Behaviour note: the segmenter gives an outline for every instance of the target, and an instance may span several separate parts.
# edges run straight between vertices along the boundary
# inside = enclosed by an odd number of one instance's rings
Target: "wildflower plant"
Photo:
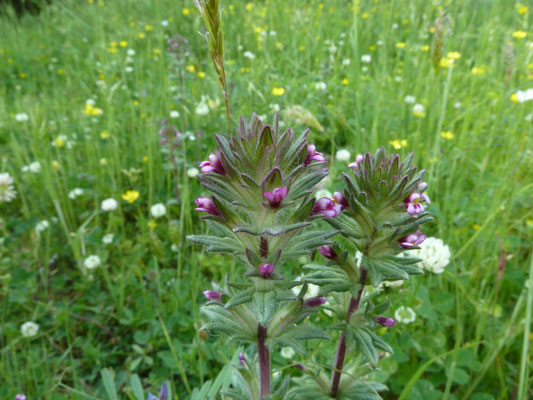
[[[271,392],[270,352],[277,346],[288,346],[301,353],[306,351],[301,341],[308,339],[329,339],[329,335],[321,329],[301,323],[327,300],[321,297],[304,300],[307,286],[306,282],[296,296],[291,289],[303,283],[283,277],[289,261],[310,253],[317,247],[330,244],[329,238],[336,234],[335,230],[320,231],[310,228],[314,220],[336,216],[340,210],[335,211],[335,202],[326,198],[316,201],[312,193],[313,187],[328,174],[323,165],[324,158],[313,145],[307,143],[307,131],[297,137],[290,128],[281,133],[277,115],[272,126],[264,125],[254,113],[249,121],[242,119],[237,135],[228,138],[216,134],[218,148],[200,165],[202,173],[198,176],[203,186],[210,192],[210,196],[196,199],[197,211],[206,213],[204,218],[214,235],[196,235],[188,237],[191,241],[207,246],[207,251],[227,253],[235,257],[243,269],[243,279],[238,281],[227,280],[222,284],[213,284],[213,289],[203,292],[208,302],[202,309],[208,320],[205,329],[210,332],[223,332],[230,340],[240,343],[254,343],[257,347],[258,375],[254,366],[254,359],[241,358],[240,369],[243,385],[232,393],[233,398],[266,398]]]

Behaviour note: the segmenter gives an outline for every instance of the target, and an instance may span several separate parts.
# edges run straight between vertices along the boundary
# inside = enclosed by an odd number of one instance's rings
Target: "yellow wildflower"
[[[154,220],[150,220],[147,225],[148,225],[149,229],[153,229],[152,230],[156,228],[157,224]]]
[[[58,161],[54,160],[51,163],[52,167],[57,171],[59,171],[60,167],[60,165]]]
[[[144,39],[146,36],[144,32],[139,32],[138,34],[138,38],[140,39]]]
[[[183,8],[182,10],[182,14],[185,15],[189,15],[191,12],[192,11],[188,8]]]
[[[459,52],[453,51],[455,52],[448,52],[447,54],[447,58],[451,60],[456,60],[460,58],[461,58],[461,54]]]
[[[471,71],[472,74],[475,75],[481,75],[485,73],[485,68],[481,67],[473,67]]]
[[[396,47],[400,49],[404,48],[406,45],[406,43],[404,42],[398,42],[397,44],[396,42]]]
[[[447,140],[452,140],[455,136],[453,132],[449,131],[444,131],[440,133],[440,135],[441,137]]]
[[[276,96],[280,96],[285,94],[286,93],[285,88],[281,87],[275,87],[273,88],[272,89],[272,94]]]
[[[187,71],[191,72],[191,73],[195,72],[195,66],[193,65],[190,65],[186,66]]]
[[[107,165],[107,161],[106,158],[102,158],[99,160],[99,164],[102,166],[103,166]]]
[[[253,4],[250,2],[245,5],[245,9],[248,11],[251,11],[253,7]]]
[[[57,72],[58,75],[63,75],[64,74],[64,70],[62,69],[58,69]]]
[[[111,53],[116,53],[118,51],[115,47],[111,47],[107,49],[109,50],[108,51]]]
[[[127,47],[128,43],[127,41],[123,40],[119,42],[119,45],[122,47]]]
[[[103,112],[100,108],[95,107],[92,105],[88,103],[86,103],[83,112],[84,114],[92,116],[98,116],[104,113]]]
[[[100,138],[104,140],[108,139],[110,136],[109,132],[106,130],[105,130],[100,133]]]
[[[139,196],[139,192],[135,190],[128,190],[122,195],[122,199],[126,201],[131,204],[137,200]]]
[[[516,31],[514,32],[513,32],[512,36],[517,39],[520,40],[526,37],[527,36],[527,32],[523,31]]]
[[[56,148],[61,148],[65,145],[65,141],[60,137],[58,137],[54,139],[54,143]]]
[[[440,62],[440,66],[446,68],[454,64],[454,60],[452,59],[446,58],[442,58]]]
[[[27,75],[25,73],[21,72],[20,74],[19,72],[19,77],[23,79],[25,79]]]
[[[145,25],[145,30],[148,31],[152,31],[153,29],[154,28],[150,25]]]
[[[364,19],[366,19],[370,17],[370,13],[369,12],[365,12],[360,16]]]
[[[206,76],[206,73],[202,71],[201,71],[199,72],[198,72],[197,76],[202,79]]]
[[[429,45],[422,45],[420,49],[420,50],[425,52],[429,51],[430,47]]]
[[[402,149],[400,148],[405,147],[408,145],[408,141],[405,139],[400,140],[396,139],[395,140],[391,140],[387,142],[390,144],[397,150]]]
[[[527,13],[528,11],[528,7],[524,5],[519,3],[520,4],[516,4],[515,7],[517,11],[520,15],[523,15]]]
[[[142,159],[142,161],[146,163],[147,162],[149,161],[149,158],[146,156],[145,155]]]
[[[518,97],[517,93],[513,93],[510,97],[511,101],[516,104],[518,104],[520,102]]]
[[[344,85],[348,85],[349,81],[347,78],[345,78],[342,80],[342,84]]]
[[[160,49],[156,49],[158,48],[154,49],[153,50],[154,54],[160,54],[161,53]]]
[[[110,41],[110,46],[113,47],[117,47],[118,43],[116,41],[112,41],[111,43]]]

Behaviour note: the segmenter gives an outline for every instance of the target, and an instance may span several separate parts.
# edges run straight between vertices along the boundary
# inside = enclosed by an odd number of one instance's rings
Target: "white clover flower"
[[[178,245],[174,244],[171,245],[171,251],[173,252],[177,252],[175,253],[179,252],[180,249]]]
[[[351,64],[351,60],[349,59],[343,59],[342,61],[342,65],[345,66],[347,66]]]
[[[202,99],[201,101],[196,107],[195,111],[197,115],[204,116],[208,114],[209,112],[209,107],[205,99]]]
[[[280,352],[281,356],[286,359],[291,359],[294,357],[295,353],[295,351],[291,348],[293,347],[283,347]]]
[[[19,122],[25,122],[29,120],[29,118],[28,114],[24,113],[17,113],[15,116],[15,120]]]
[[[462,103],[460,102],[455,102],[454,104],[454,108],[458,109],[462,107]]]
[[[156,205],[151,206],[150,210],[151,214],[154,218],[158,218],[164,216],[166,213],[166,209],[165,205],[161,203],[154,204]]]
[[[173,111],[170,111],[170,118],[174,118],[173,119],[179,118],[180,114],[179,111],[175,110],[171,110]]]
[[[127,55],[130,56],[134,56],[136,53],[134,49],[128,49],[127,51]]]
[[[190,178],[194,178],[198,175],[200,171],[199,172],[198,168],[192,167],[187,170],[187,174]]]
[[[25,172],[40,173],[41,171],[41,166],[40,162],[36,161],[26,166],[23,166],[21,170],[23,171],[21,172]]]
[[[102,243],[106,244],[110,244],[112,243],[114,238],[114,234],[113,233],[109,233],[105,235],[104,235],[102,239]]]
[[[130,73],[134,71],[134,68],[130,66],[126,66],[125,68],[125,72],[128,73]]]
[[[91,270],[101,265],[101,261],[98,255],[89,255],[84,261],[84,266],[89,270]]]
[[[165,27],[169,25],[169,21],[167,20],[162,20],[161,22],[161,26]]]
[[[317,200],[323,197],[326,197],[331,199],[333,197],[331,192],[326,189],[320,189],[315,193],[315,197]]]
[[[257,57],[250,51],[245,51],[243,54],[244,57],[249,59],[252,60],[253,60]]]
[[[527,114],[525,118],[525,121],[530,122],[532,122],[533,120],[533,114],[531,113],[529,114]]]
[[[349,151],[345,149],[341,149],[336,152],[336,160],[342,162],[344,162],[350,160],[351,155]]]
[[[79,188],[75,188],[69,192],[68,197],[71,199],[75,199],[80,196],[83,195],[84,191],[83,189]]]
[[[413,107],[413,113],[421,115],[425,114],[425,109],[424,105],[420,104],[415,104]]]
[[[408,96],[405,96],[404,101],[406,104],[414,104],[416,100],[414,96],[410,95],[406,95]]]
[[[450,249],[441,239],[430,237],[419,245],[421,249],[412,251],[412,255],[423,260],[418,264],[425,270],[438,274],[443,273],[445,267],[449,264],[451,255]]]
[[[28,321],[23,324],[22,324],[20,328],[22,336],[25,337],[32,337],[36,336],[39,330],[39,326],[36,322]]]
[[[37,223],[35,227],[35,231],[39,233],[44,231],[49,228],[50,223],[46,220],[42,220]]]
[[[367,54],[361,56],[361,62],[366,63],[370,63],[372,59],[371,55]]]
[[[101,209],[104,211],[111,211],[115,210],[118,206],[118,204],[116,200],[112,198],[108,198],[108,199],[103,200],[101,204]]]
[[[397,322],[405,324],[409,324],[415,321],[416,317],[416,315],[413,309],[409,307],[402,306],[397,309],[396,310],[394,316]]]
[[[0,173],[0,202],[10,202],[16,197],[17,193],[15,190],[13,185],[14,181],[10,174],[6,172],[7,173]]]
[[[332,54],[336,52],[337,51],[337,47],[333,44],[328,48],[328,51]]]
[[[516,98],[519,103],[522,103],[531,100],[533,100],[533,89],[528,89],[523,91],[521,90],[517,91],[516,94]]]
[[[92,106],[96,105],[95,104],[95,100],[93,99],[90,99],[86,100],[85,104]]]
[[[318,82],[315,84],[315,88],[318,90],[322,90],[323,91],[327,89],[327,84],[324,82]]]

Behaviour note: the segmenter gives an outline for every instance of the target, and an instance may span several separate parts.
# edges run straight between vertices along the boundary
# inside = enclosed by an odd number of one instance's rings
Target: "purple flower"
[[[399,240],[400,245],[404,248],[411,248],[417,246],[423,242],[426,238],[426,235],[422,234],[423,233],[419,230],[416,232],[403,237]]]
[[[284,186],[280,188],[276,188],[271,192],[264,192],[264,197],[268,199],[271,207],[274,208],[278,208],[286,196],[287,194],[287,188],[288,187]]]
[[[323,245],[325,246],[318,247],[318,251],[325,257],[332,260],[336,259],[338,256],[338,255],[334,249],[331,246],[327,245]]]
[[[339,215],[341,211],[342,207],[340,204],[336,204],[335,201],[326,197],[322,197],[314,204],[310,214],[312,215],[317,214],[322,214],[328,217],[335,217]]]
[[[375,318],[375,321],[379,324],[385,327],[391,327],[395,325],[396,321],[395,319],[381,316],[379,316]]]
[[[159,400],[167,400],[168,396],[168,390],[166,385],[164,381],[161,386],[159,397]]]
[[[198,207],[194,209],[197,211],[204,212],[206,212],[215,216],[222,216],[216,206],[214,202],[211,198],[205,197],[200,197],[195,199],[195,201]]]
[[[428,184],[425,182],[420,182],[418,185],[418,189],[421,194],[423,200],[429,205],[431,204],[430,200],[428,196],[425,192],[428,187]]]
[[[308,300],[304,303],[304,307],[317,307],[322,305],[326,303],[327,299],[324,297],[316,297]]]
[[[206,173],[215,172],[219,174],[224,175],[225,174],[225,170],[222,164],[221,160],[219,156],[213,153],[211,153],[208,159],[208,161],[204,161],[200,163],[199,167],[201,168],[202,173]]]
[[[349,205],[343,194],[340,192],[334,192],[333,196],[334,200],[336,203],[341,205],[341,209],[344,209],[348,207]]]
[[[307,147],[307,153],[306,158],[304,162],[304,166],[309,164],[313,161],[317,161],[317,162],[321,163],[325,161],[325,159],[322,153],[316,151],[316,149],[315,145],[311,144],[310,143]]]
[[[18,394],[15,396],[15,400],[26,400],[26,395],[22,394]]]
[[[222,294],[220,292],[211,290],[207,290],[203,292],[203,293],[207,300],[212,300],[221,302],[221,298]]]
[[[423,213],[425,209],[423,205],[420,202],[425,200],[423,196],[420,193],[416,192],[412,192],[404,201],[404,205],[406,208],[408,213],[411,215]]]
[[[239,359],[240,364],[244,367],[246,366],[246,363],[244,354],[241,352],[240,352],[238,357]]]
[[[268,279],[273,272],[274,268],[273,264],[265,263],[258,266],[261,275],[264,279]]]
[[[359,153],[356,157],[355,161],[349,164],[348,167],[351,168],[358,168],[358,164],[362,162],[364,160],[364,156],[360,154]]]

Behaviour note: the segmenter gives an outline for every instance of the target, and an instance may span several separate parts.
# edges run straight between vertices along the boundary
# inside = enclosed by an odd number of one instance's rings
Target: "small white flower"
[[[522,103],[531,100],[533,100],[533,89],[528,89],[523,91],[521,90],[517,91],[516,93],[516,97],[518,101],[518,102]]]
[[[277,34],[277,32],[273,30],[272,29],[269,33],[270,36],[276,36]]]
[[[29,118],[28,114],[24,113],[19,113],[15,115],[15,120],[19,122],[25,122],[29,120]]]
[[[104,235],[102,239],[102,241],[104,244],[108,244],[112,243],[114,238],[114,234],[113,233],[109,233],[105,235]]]
[[[179,118],[180,114],[179,111],[175,110],[171,110],[173,111],[170,111],[170,118],[174,118],[173,119]]]
[[[91,270],[101,265],[101,261],[98,255],[89,255],[84,261],[84,266],[89,270]]]
[[[333,43],[328,49],[331,54],[335,53],[337,50],[337,48]]]
[[[161,20],[161,25],[164,27],[168,26],[169,24],[168,20],[163,20],[162,22]]]
[[[13,185],[14,181],[10,174],[6,172],[7,173],[0,173],[0,202],[10,202],[16,197],[17,193],[15,190]]]
[[[191,178],[195,178],[199,173],[199,172],[198,168],[192,167],[187,170],[187,175]]]
[[[75,188],[69,192],[68,197],[71,199],[75,199],[79,196],[83,195],[84,191],[83,189],[79,188]]]
[[[391,27],[393,28],[391,29],[396,29],[400,26],[396,23],[393,23]]]
[[[367,54],[361,56],[361,62],[366,63],[370,63],[372,58],[371,59],[371,55]]]
[[[384,41],[383,43],[383,40],[379,40],[375,43],[378,43],[376,44],[380,46],[383,45]]]
[[[95,100],[93,99],[90,99],[86,100],[85,104],[92,106],[96,105],[95,104]]]
[[[383,281],[382,283],[384,287],[392,287],[392,288],[401,286],[403,284],[404,280],[396,280],[394,281]]]
[[[460,102],[455,102],[454,104],[454,108],[458,109],[462,107],[462,103]]]
[[[27,337],[31,337],[36,336],[39,330],[39,326],[36,322],[28,321],[23,324],[22,324],[20,328],[22,336]]]
[[[126,66],[125,68],[125,72],[128,73],[130,73],[134,71],[134,68],[130,66]]]
[[[174,252],[179,252],[179,248],[180,249],[178,245],[174,244],[172,244],[171,247],[171,251]]]
[[[350,59],[343,59],[342,61],[342,65],[345,66],[346,66],[350,65],[351,61]]]
[[[317,200],[323,197],[332,198],[332,193],[329,191],[325,189],[320,189],[315,193],[315,197]]]
[[[166,209],[165,205],[161,203],[154,204],[156,205],[151,206],[150,210],[151,214],[154,218],[158,218],[164,216],[166,213]]]
[[[410,95],[406,95],[408,96],[405,96],[404,101],[406,104],[414,104],[416,100],[414,96]]]
[[[134,49],[128,49],[127,51],[127,55],[130,56],[134,56],[136,53]]]
[[[318,82],[315,84],[315,88],[318,90],[322,90],[323,91],[327,89],[327,84],[324,82]]]
[[[280,352],[282,357],[286,359],[291,359],[294,357],[295,353],[295,351],[291,348],[293,347],[283,347]]]
[[[401,306],[395,312],[394,316],[397,322],[405,324],[409,324],[415,321],[416,317],[416,315],[413,309],[409,307]]]
[[[529,114],[527,114],[525,118],[525,121],[530,122],[532,122],[533,120],[533,114],[531,113]]]
[[[449,264],[451,255],[450,249],[441,239],[430,237],[420,244],[420,250],[413,250],[411,253],[422,260],[419,265],[426,270],[438,274],[443,273],[445,267]]]
[[[26,172],[39,173],[41,172],[41,166],[40,162],[36,161],[26,166],[23,166],[22,171],[22,172]]]
[[[35,227],[35,231],[39,233],[44,231],[49,228],[50,223],[46,220],[42,220],[37,223]]]
[[[279,104],[275,103],[274,104],[270,104],[269,106],[274,112],[278,112],[280,111],[280,107]]]
[[[205,100],[202,100],[197,106],[195,110],[196,114],[202,116],[207,115],[209,112],[209,107]]]
[[[402,77],[398,76],[395,76],[394,79],[396,82],[400,82],[402,81]],[[364,66],[363,69],[365,68]]]
[[[118,204],[116,200],[112,198],[108,198],[108,199],[103,200],[101,204],[101,209],[104,211],[111,211],[115,210],[118,206]]]
[[[245,51],[243,54],[244,57],[249,59],[252,60],[253,60],[257,57],[250,51]]]
[[[341,149],[336,152],[336,160],[342,162],[344,162],[350,160],[351,155],[349,151],[345,149]]]
[[[312,298],[317,297],[320,289],[320,287],[314,284],[309,283],[307,291],[305,295],[304,294],[304,299],[308,299]],[[301,288],[301,284],[300,286],[293,287],[292,290],[293,293],[296,297],[300,292]],[[295,279],[297,281],[301,281],[302,277],[300,276]]]
[[[415,104],[413,108],[413,111],[414,113],[423,114],[425,113],[425,109],[424,105],[420,104]]]

